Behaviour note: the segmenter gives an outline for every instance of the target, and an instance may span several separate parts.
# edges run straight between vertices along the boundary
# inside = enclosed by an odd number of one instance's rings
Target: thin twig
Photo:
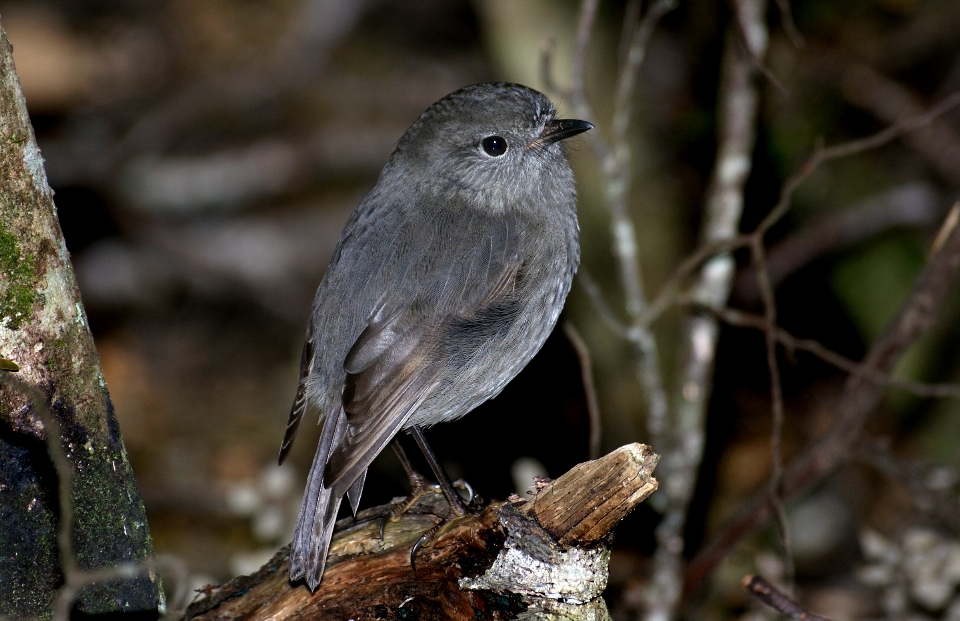
[[[741,583],[743,589],[768,606],[798,621],[830,621],[826,618],[809,612],[798,603],[783,593],[762,577],[755,575],[746,575]]]
[[[770,384],[772,411],[772,424],[770,445],[772,469],[769,491],[771,504],[779,529],[784,557],[785,579],[788,586],[792,591],[794,572],[794,565],[786,512],[782,498],[783,463],[782,458],[782,433],[784,422],[784,408],[781,381],[776,351],[777,342],[773,327],[777,322],[776,303],[767,268],[767,263],[762,238],[757,237],[751,249],[756,272],[758,289],[761,293],[764,311],[764,319],[768,328],[764,330],[766,355]]]
[[[643,313],[646,305],[635,227],[628,214],[627,205],[631,179],[630,154],[627,132],[632,114],[632,100],[639,69],[645,56],[647,46],[655,26],[662,17],[676,6],[678,0],[657,0],[648,10],[635,29],[627,54],[626,62],[620,67],[615,94],[613,118],[611,128],[612,157],[602,163],[607,179],[605,187],[608,208],[611,213],[615,255],[618,261],[621,283],[625,296],[626,309],[629,316],[635,318]],[[651,352],[644,352],[649,357]]]
[[[705,306],[689,298],[686,303],[717,316],[725,323],[737,327],[752,328],[765,332],[772,331],[778,343],[790,351],[804,351],[829,364],[843,371],[880,386],[900,389],[920,397],[929,398],[960,397],[960,384],[928,384],[879,372],[829,349],[816,340],[799,338],[778,326],[773,326],[772,330],[766,319],[762,316],[727,307],[719,308]]]
[[[574,116],[597,123],[597,118],[586,98],[583,80],[583,74],[592,26],[595,19],[598,4],[598,0],[584,0],[581,4],[576,37],[577,42],[571,64],[571,82],[569,88],[564,88],[557,84],[552,75],[552,62],[554,51],[554,44],[548,40],[541,49],[540,70],[542,83],[547,90],[567,99],[572,107]],[[586,134],[586,138],[602,166],[611,156],[611,150],[600,131],[596,130]]]
[[[923,112],[926,106],[925,101],[905,85],[882,74],[870,66],[854,63],[848,66],[841,76],[841,86],[848,101],[870,112],[884,123],[891,123],[908,116],[915,116]],[[945,120],[934,123],[905,137],[904,142],[930,164],[934,171],[952,185],[960,184],[960,140],[955,125]]]
[[[789,0],[775,0],[781,16],[781,23],[785,32],[793,45],[798,48],[805,47],[805,41],[797,28],[793,19],[792,12],[790,5]]]
[[[776,205],[753,232],[743,234],[734,239],[707,242],[682,261],[666,281],[659,294],[649,305],[639,320],[645,325],[649,325],[674,303],[682,284],[703,263],[717,254],[751,246],[755,236],[763,237],[790,210],[792,194],[798,186],[823,163],[863,152],[882,146],[902,134],[922,126],[960,105],[960,91],[947,97],[923,114],[904,118],[873,135],[828,147],[817,147],[808,158],[785,182]]]
[[[590,460],[600,458],[602,426],[597,395],[593,378],[591,354],[587,345],[574,325],[569,321],[565,321],[563,325],[563,331],[576,352],[579,360],[581,371],[581,378],[587,404],[589,420],[589,431],[588,454]]]
[[[582,0],[576,34],[576,45],[571,66],[571,72],[570,91],[578,96],[585,94],[583,77],[587,51],[589,45],[592,27],[595,21],[599,0]]]
[[[620,282],[624,295],[629,327],[622,335],[630,346],[635,371],[647,397],[649,415],[660,420],[666,416],[667,400],[661,376],[658,347],[652,331],[638,321],[646,305],[635,227],[628,213],[628,194],[631,182],[629,147],[626,134],[631,114],[633,95],[638,71],[654,28],[659,19],[676,5],[677,0],[656,0],[642,18],[633,33],[626,59],[618,71],[610,144],[606,144],[600,131],[590,132],[590,140],[599,159],[604,177],[605,201],[611,216],[611,229]],[[581,4],[569,97],[575,113],[583,118],[594,119],[584,90],[583,73],[591,29],[596,16],[597,0],[584,0]],[[549,70],[549,62],[542,65]],[[603,299],[598,294],[593,299]]]
[[[66,582],[58,591],[54,600],[52,621],[68,621],[71,617],[70,612],[77,596],[82,589],[91,585],[112,580],[126,578],[134,578],[154,570],[154,565],[152,559],[138,563],[132,562],[118,564],[98,570],[72,570],[70,574],[66,575]]]
[[[613,333],[625,339],[627,338],[628,329],[617,317],[606,301],[599,286],[590,274],[588,270],[581,265],[577,273],[576,279],[583,289],[601,319]]]
[[[665,621],[675,618],[680,603],[684,547],[683,532],[706,442],[706,414],[710,396],[719,330],[716,317],[701,314],[687,317],[681,339],[683,363],[680,368],[672,418],[647,416],[652,446],[661,447],[666,456],[661,467],[666,507],[663,518],[655,532],[657,543],[652,576],[646,596],[646,618],[651,621]],[[732,31],[726,38],[719,91],[718,148],[705,203],[701,239],[706,243],[731,240],[737,237],[743,208],[744,187],[751,171],[759,97],[754,68],[766,51],[765,0],[740,0],[734,3],[739,15],[735,31],[750,30],[750,37],[742,36],[749,49],[744,53],[737,35]],[[735,272],[734,258],[726,252],[712,257],[702,265],[690,295],[707,306],[724,306],[729,296]]]
[[[929,183],[918,182],[895,187],[868,198],[854,207],[833,212],[772,245],[767,251],[769,277],[774,288],[787,277],[821,257],[851,246],[893,227],[931,227],[943,216],[938,193]],[[747,304],[759,301],[759,292],[756,288],[756,276],[752,267],[747,267],[737,275],[733,296]]]
[[[777,77],[766,65],[764,61],[755,50],[766,49],[769,35],[765,22],[761,23],[744,14],[743,5],[735,0],[731,0],[731,4],[734,8],[735,16],[734,22],[736,26],[735,32],[738,37],[742,47],[742,53],[748,57],[755,71],[761,75],[784,97],[789,97],[789,93]]]
[[[625,61],[620,66],[614,101],[614,113],[611,130],[611,140],[613,144],[626,146],[625,137],[633,111],[632,100],[640,67],[645,57],[647,48],[655,27],[661,18],[676,7],[679,0],[656,0],[649,8],[634,30],[628,47]],[[619,163],[624,166],[629,165],[627,160]],[[625,35],[628,29],[624,27]]]

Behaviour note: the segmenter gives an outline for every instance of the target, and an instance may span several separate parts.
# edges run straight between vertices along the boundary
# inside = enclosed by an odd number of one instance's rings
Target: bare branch
[[[931,251],[925,266],[915,281],[911,294],[884,332],[870,348],[862,364],[866,368],[879,373],[889,373],[908,347],[930,328],[960,273],[960,227],[953,223],[957,219],[950,217],[943,229],[944,240],[936,251]],[[796,497],[822,480],[848,459],[861,438],[863,425],[876,410],[883,393],[883,387],[858,376],[850,376],[834,407],[836,422],[830,432],[793,461],[784,472],[782,492],[784,498]],[[769,519],[772,514],[768,494],[760,494],[744,504],[743,508],[697,556],[688,566],[685,584],[686,593],[693,589],[739,541]]]
[[[576,328],[571,322],[565,321],[563,325],[564,332],[577,354],[579,359],[581,371],[581,377],[586,399],[590,424],[589,447],[589,459],[596,459],[600,456],[602,427],[598,401],[593,376],[591,355],[588,347]]]
[[[673,420],[667,420],[666,411],[658,418],[653,411],[647,416],[652,445],[665,447],[663,489],[667,504],[663,519],[656,529],[657,548],[650,588],[646,594],[647,619],[654,621],[673,619],[680,601],[683,566],[683,529],[695,486],[705,444],[706,413],[710,395],[719,332],[716,317],[699,314],[686,318],[681,342],[683,364],[680,370]],[[735,33],[729,33],[725,44],[720,87],[718,152],[706,198],[700,238],[706,243],[728,241],[737,238],[743,207],[744,186],[751,170],[759,96],[752,59],[765,55],[767,42],[764,17],[766,3],[762,0],[739,0],[735,3],[738,13],[738,30],[750,31],[745,39],[750,47],[745,54]],[[724,306],[729,296],[735,271],[734,257],[726,253],[713,256],[702,265],[696,281],[691,288],[691,296],[708,306]]]
[[[605,180],[604,185],[606,203],[611,216],[611,231],[621,286],[624,292],[627,316],[631,319],[630,326],[623,335],[629,344],[637,376],[647,397],[650,416],[660,421],[666,416],[667,400],[660,373],[659,353],[654,335],[646,326],[638,322],[646,305],[635,227],[628,213],[628,197],[631,181],[629,147],[626,137],[637,74],[654,28],[659,19],[676,5],[676,0],[657,0],[648,10],[633,32],[626,60],[619,69],[610,144],[606,143],[599,131],[590,132],[589,138],[599,159]],[[583,72],[590,31],[596,16],[597,0],[583,0],[581,7],[569,97],[577,115],[595,120],[584,92]],[[549,60],[541,65],[549,70]],[[593,299],[603,299],[597,293]]]
[[[625,339],[627,338],[628,329],[617,317],[604,298],[599,286],[592,277],[587,269],[581,265],[577,273],[576,279],[583,289],[601,319],[613,333]]]
[[[883,75],[869,66],[855,63],[842,74],[841,85],[845,96],[851,103],[867,110],[883,122],[892,123],[900,119],[920,115],[926,106],[921,99],[902,84]],[[960,138],[954,125],[942,121],[933,123],[905,137],[904,142],[929,163],[941,177],[953,184],[960,183]]]
[[[625,137],[633,107],[632,100],[639,69],[645,57],[647,47],[655,27],[661,18],[677,6],[679,0],[656,0],[650,7],[637,26],[632,35],[625,59],[620,68],[614,103],[614,114],[611,131],[611,140],[616,145],[625,145]],[[627,165],[627,161],[622,161],[620,165]]]
[[[804,351],[848,373],[880,386],[898,388],[920,397],[931,398],[953,397],[960,398],[960,384],[930,384],[893,376],[889,374],[879,372],[829,349],[816,340],[799,338],[778,326],[774,326],[772,330],[778,343],[790,351]],[[765,317],[731,308],[714,308],[701,305],[693,300],[688,300],[689,304],[714,314],[727,324],[737,327],[751,328],[766,332],[772,331]]]
[[[830,621],[825,618],[809,612],[798,603],[780,591],[769,582],[760,576],[754,575],[746,575],[741,583],[743,589],[768,606],[799,621]]]
[[[789,0],[775,0],[781,16],[781,23],[785,32],[793,45],[798,48],[804,47],[805,41],[797,28],[793,19],[792,12],[790,5]]]
[[[785,577],[788,584],[792,586],[794,574],[794,566],[786,512],[782,498],[782,488],[783,469],[781,445],[784,420],[784,408],[781,381],[776,351],[776,338],[772,329],[765,329],[766,360],[769,376],[772,408],[771,451],[772,472],[769,490],[771,506],[778,525],[785,562]],[[777,317],[775,300],[773,290],[768,273],[765,252],[761,237],[755,237],[751,248],[753,260],[757,275],[757,282],[764,308],[764,318],[767,326],[775,326]]]
[[[922,227],[934,225],[942,216],[938,193],[930,183],[906,183],[870,197],[852,208],[832,212],[773,245],[767,250],[767,258],[769,278],[774,289],[787,277],[819,258],[854,245],[877,234],[895,227]],[[755,269],[750,265],[737,275],[733,296],[746,303],[758,302],[760,293],[757,288]]]
[[[639,320],[644,326],[652,323],[675,302],[679,290],[685,280],[703,263],[717,254],[751,246],[755,236],[763,237],[790,210],[792,194],[801,183],[824,162],[860,153],[884,145],[903,133],[919,128],[960,105],[960,92],[951,94],[928,111],[920,115],[905,118],[870,136],[829,147],[817,147],[814,152],[785,182],[778,202],[769,214],[753,232],[744,234],[734,239],[707,242],[682,262],[667,280],[657,297],[653,300]]]

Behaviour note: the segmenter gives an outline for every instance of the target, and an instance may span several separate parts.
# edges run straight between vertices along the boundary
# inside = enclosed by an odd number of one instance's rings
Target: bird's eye
[[[499,136],[489,136],[482,141],[482,147],[487,154],[494,157],[502,155],[507,151],[507,143],[505,139]]]

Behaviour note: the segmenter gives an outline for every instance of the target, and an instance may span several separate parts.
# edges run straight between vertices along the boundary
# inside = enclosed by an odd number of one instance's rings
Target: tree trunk
[[[0,360],[0,441],[0,617],[22,619],[50,616],[59,587],[81,572],[147,560],[153,553],[145,513],[125,451],[80,297],[13,61],[11,45],[0,28],[0,265]],[[88,613],[158,609],[163,603],[157,576],[145,573],[141,576],[97,582],[80,590],[76,599],[78,610]],[[57,462],[47,448],[55,441],[66,458]],[[50,426],[60,427],[58,437],[47,437]],[[41,416],[50,413],[52,423],[46,425]],[[60,495],[57,482],[65,486]]]

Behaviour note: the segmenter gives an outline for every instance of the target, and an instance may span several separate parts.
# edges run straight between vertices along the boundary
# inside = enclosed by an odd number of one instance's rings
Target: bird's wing
[[[300,423],[303,418],[308,406],[306,381],[310,373],[313,362],[313,349],[312,326],[308,324],[307,332],[301,356],[300,367],[300,373],[298,387],[288,420],[278,459],[278,464],[282,464],[289,454]]]
[[[478,218],[459,223],[458,230],[431,242],[430,263],[419,262],[421,257],[409,257],[414,265],[403,277],[414,281],[395,283],[392,292],[413,292],[399,305],[378,307],[346,357],[344,367],[347,373],[342,398],[347,424],[344,436],[329,459],[323,483],[337,494],[344,493],[410,417],[441,383],[457,379],[450,372],[468,359],[492,337],[512,325],[520,308],[514,293],[522,271],[523,256],[517,223],[509,218]]]

